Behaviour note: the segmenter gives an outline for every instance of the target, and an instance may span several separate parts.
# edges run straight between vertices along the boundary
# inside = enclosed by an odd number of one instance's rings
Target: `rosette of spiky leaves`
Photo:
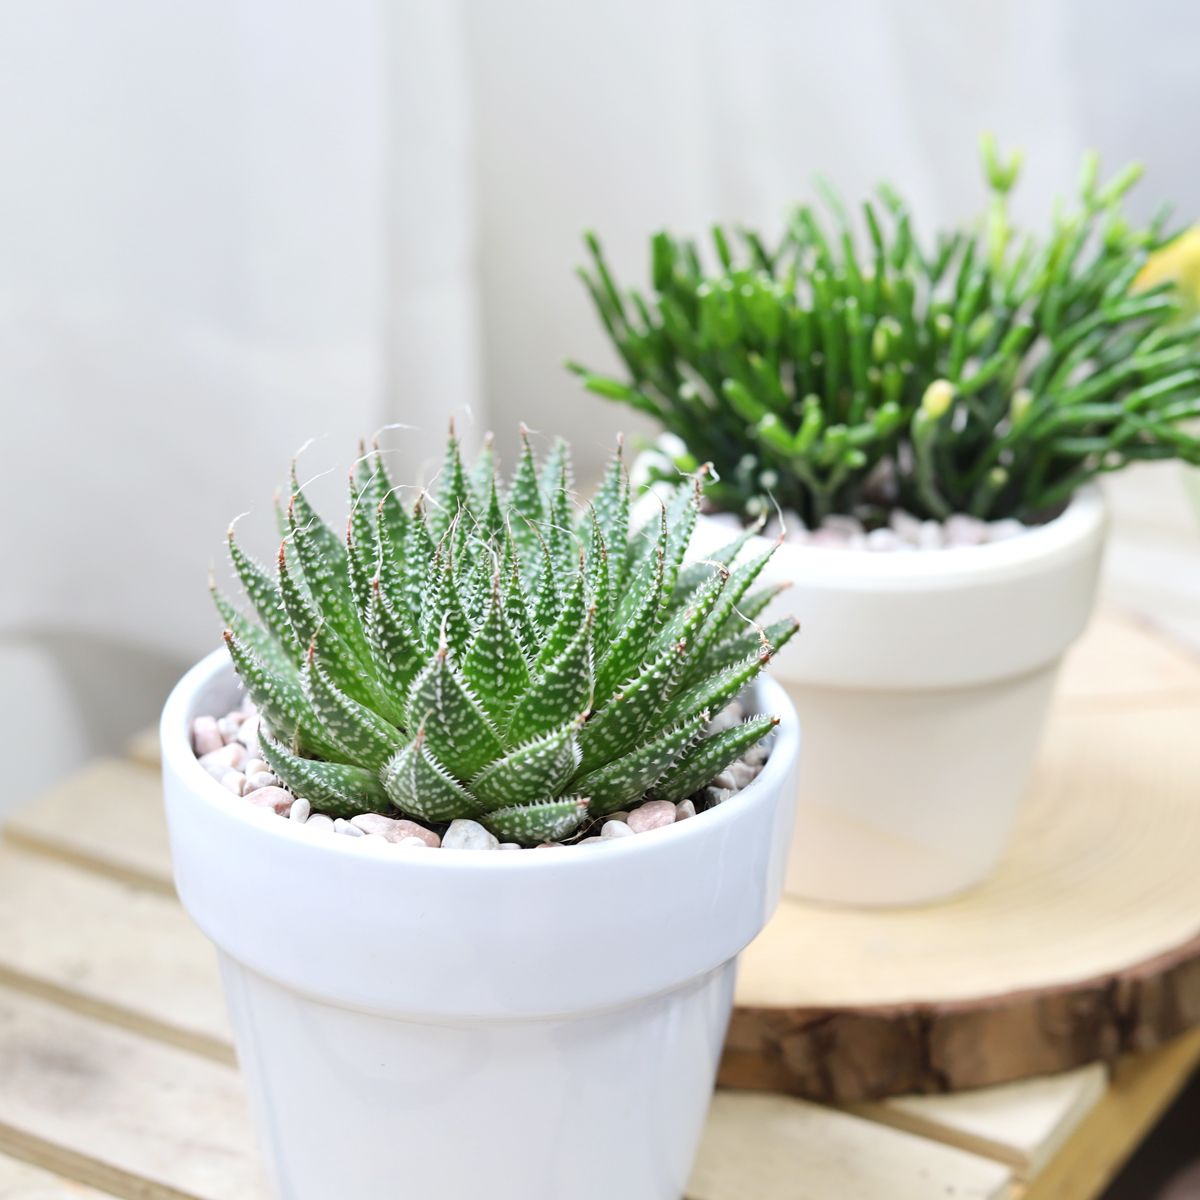
[[[1200,463],[1200,440],[1188,425],[1200,412],[1200,318],[1169,274],[1146,269],[1157,249],[1172,242],[1163,217],[1138,227],[1122,211],[1123,197],[1141,173],[1133,166],[1101,184],[1095,155],[1085,158],[1076,210],[1057,210],[1047,236],[1019,235],[1009,220],[1008,202],[1020,159],[1003,160],[985,138],[983,158],[990,193],[986,213],[974,227],[942,233],[923,245],[905,202],[886,185],[854,216],[823,186],[828,215],[803,204],[774,246],[752,231],[713,230],[716,268],[705,268],[697,244],[661,233],[653,238],[650,294],[617,287],[596,238],[588,236],[592,265],[581,274],[629,377],[615,380],[574,365],[589,389],[648,414],[686,444],[670,471],[710,460],[721,477],[710,498],[727,510],[754,516],[775,501],[813,523],[836,511],[879,521],[893,505],[938,520],[954,512],[1037,521],[1053,514],[1088,479],[1142,460],[1171,458]]]
[[[654,797],[676,801],[698,790],[769,731],[775,718],[760,715],[718,734],[706,734],[707,720],[742,690],[797,627],[790,619],[762,628],[754,620],[775,593],[755,585],[770,552],[735,566],[748,533],[706,562],[682,565],[702,494],[699,477],[683,486],[643,528],[631,529],[629,486],[619,448],[592,503],[575,507],[568,448],[556,444],[539,470],[526,436],[515,474],[503,487],[488,448],[468,473],[452,432],[437,491],[406,505],[392,485],[379,452],[362,455],[350,477],[350,518],[343,538],[320,519],[294,477],[275,571],[251,560],[230,530],[230,558],[257,619],[248,618],[214,589],[234,666],[263,718],[263,755],[284,784],[328,814],[394,810],[427,823],[474,818],[503,840],[529,845],[570,836],[584,822]]]

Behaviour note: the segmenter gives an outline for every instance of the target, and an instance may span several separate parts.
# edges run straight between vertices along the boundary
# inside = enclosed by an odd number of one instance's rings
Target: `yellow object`
[[[1195,306],[1200,307],[1200,225],[1196,225],[1150,256],[1146,264],[1136,278],[1135,287],[1140,288],[1151,287],[1166,281],[1174,282]]]

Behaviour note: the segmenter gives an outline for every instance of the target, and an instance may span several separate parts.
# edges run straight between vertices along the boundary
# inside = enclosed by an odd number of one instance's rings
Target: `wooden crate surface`
[[[14,818],[0,847],[0,1200],[92,1200],[107,1196],[143,1200],[255,1200],[265,1197],[230,1043],[212,949],[179,908],[173,896],[152,743],[141,742],[128,759],[96,762]],[[689,1191],[689,1200],[916,1200],[946,1196],[1008,1200],[1080,1200],[1097,1195],[1200,1062],[1200,1032],[1108,1069],[1098,1064],[1060,1076],[951,1096],[903,1097],[841,1111],[776,1095],[718,1092]],[[1132,624],[1106,618],[1072,657],[1060,694],[1060,704],[1139,707],[1169,704],[1188,676],[1183,658]]]

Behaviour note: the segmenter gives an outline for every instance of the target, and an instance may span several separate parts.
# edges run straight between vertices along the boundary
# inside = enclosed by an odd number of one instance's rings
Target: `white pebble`
[[[1009,518],[989,523],[987,538],[988,542],[1001,542],[1021,535],[1027,531],[1027,527],[1015,519]]]
[[[307,819],[304,824],[306,829],[314,829],[320,831],[327,830],[332,833],[334,823],[333,819],[326,814],[318,813],[312,813]]]
[[[299,797],[294,802],[289,812],[289,818],[293,821],[303,824],[309,819],[311,812],[311,803],[307,798]]]
[[[726,770],[721,772],[712,779],[709,786],[721,790],[733,790],[737,785],[730,771]]]
[[[808,543],[815,547],[846,550],[851,547],[851,534],[841,529],[831,529],[823,526],[811,534]]]
[[[753,780],[757,772],[745,762],[739,761],[727,769],[734,782],[734,786],[739,789],[744,788]]]
[[[609,819],[605,821],[601,828],[601,832],[600,836],[603,838],[618,838],[631,836],[634,832],[625,821]]]
[[[274,774],[268,771],[260,771],[253,774],[247,774],[246,791],[248,792],[267,787],[278,786],[280,781]]]
[[[269,770],[267,763],[261,757],[253,756],[247,758],[242,767],[243,772],[248,776]]]
[[[583,838],[576,845],[582,845],[590,843],[602,843],[609,839],[597,835],[594,835]]]
[[[194,720],[192,726],[192,737],[193,747],[197,757],[203,757],[213,752],[220,750],[224,743],[220,733],[218,723],[212,716],[201,716]]]
[[[221,718],[218,722],[218,729],[225,742],[235,740],[242,724],[242,718],[240,714],[231,714]]]
[[[400,839],[393,844],[401,846],[406,846],[424,848],[428,848],[429,844],[424,839],[414,836],[408,836]]]
[[[347,820],[339,817],[334,819],[333,828],[335,833],[352,837],[360,837],[364,836],[364,831]]]
[[[705,792],[706,798],[711,805],[718,805],[725,802],[735,794],[733,789],[709,787]]]
[[[966,514],[953,514],[944,523],[945,544],[949,547],[962,546],[976,546],[988,540],[988,528],[985,522]]]
[[[865,537],[865,547],[868,551],[879,552],[893,552],[900,551],[908,545],[895,530],[887,527],[882,527],[870,531]]]
[[[240,797],[245,791],[247,781],[245,776],[241,772],[234,770],[228,770],[220,779],[221,785]]]
[[[918,548],[925,550],[939,549],[943,547],[944,541],[943,527],[940,522],[933,520],[922,521],[917,542]]]
[[[479,823],[468,819],[457,819],[452,821],[442,838],[441,845],[443,849],[494,850],[500,845],[499,840]]]
[[[889,519],[889,524],[892,530],[904,541],[915,546],[920,542],[922,522],[911,514],[903,510],[892,510]]]
[[[219,780],[230,769],[240,769],[246,757],[245,748],[235,742],[203,755],[197,760],[209,773]]]
[[[681,801],[676,804],[676,820],[684,820],[696,816],[696,810],[693,801],[689,798]]]
[[[256,713],[246,718],[242,723],[238,731],[237,740],[249,750],[256,753],[259,748],[259,737],[260,719]]]
[[[518,842],[504,842],[499,844],[498,849],[502,851],[510,851],[523,849]]]
[[[668,801],[651,801],[645,803],[630,813],[627,824],[634,833],[641,833],[671,824],[676,820],[675,805]]]
[[[822,531],[831,531],[843,533],[850,538],[857,534],[862,534],[864,530],[861,521],[851,515],[833,514],[826,518],[821,527]]]

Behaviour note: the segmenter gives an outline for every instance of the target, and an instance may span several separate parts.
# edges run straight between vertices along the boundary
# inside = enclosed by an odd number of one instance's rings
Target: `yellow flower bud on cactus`
[[[937,379],[928,385],[924,393],[921,404],[923,411],[932,419],[939,419],[948,412],[955,399],[955,390],[953,385],[945,379]]]
[[[1174,282],[1193,306],[1200,308],[1200,225],[1196,225],[1151,255],[1134,283],[1137,289],[1149,288],[1164,282]]]

